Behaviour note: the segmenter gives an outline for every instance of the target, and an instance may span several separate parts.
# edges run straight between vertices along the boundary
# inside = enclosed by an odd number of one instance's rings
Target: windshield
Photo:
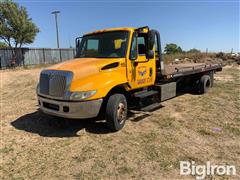
[[[90,58],[121,58],[125,57],[126,49],[127,48],[128,32],[126,31],[115,31],[111,32],[107,32],[84,36],[81,42],[80,46],[77,51],[77,58],[81,58],[85,57]]]

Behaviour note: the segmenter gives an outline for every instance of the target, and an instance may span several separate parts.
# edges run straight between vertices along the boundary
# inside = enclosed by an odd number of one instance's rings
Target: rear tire
[[[106,109],[106,119],[108,127],[113,131],[118,131],[123,128],[124,125],[127,118],[127,102],[126,97],[122,94],[114,94],[110,96],[107,102]]]
[[[204,75],[200,78],[199,87],[199,93],[202,94],[207,93],[210,87],[212,87],[212,83],[211,79],[209,75]]]
[[[214,71],[211,71],[209,74],[211,82],[211,89],[213,87],[214,83]]]

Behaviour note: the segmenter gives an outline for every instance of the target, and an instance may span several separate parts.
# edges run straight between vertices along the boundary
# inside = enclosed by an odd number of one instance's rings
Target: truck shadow
[[[26,114],[11,122],[11,125],[17,129],[26,131],[27,132],[35,133],[45,137],[77,137],[78,135],[77,133],[82,130],[85,129],[86,132],[97,134],[103,134],[112,133],[112,131],[108,129],[103,121],[104,120],[98,119],[68,119],[58,118],[50,116],[48,116],[38,111],[28,114]]]
[[[39,134],[40,136],[49,137],[75,137],[79,136],[78,132],[84,129],[87,132],[95,134],[103,134],[114,133],[108,127],[107,129],[106,123],[103,118],[99,117],[90,119],[67,119],[50,116],[44,114],[40,111],[38,110],[34,112],[27,114],[24,115],[11,122],[11,125],[17,129],[32,133]],[[128,114],[129,120],[132,122],[137,122],[142,120],[150,116],[150,114],[140,113],[134,113],[129,111]],[[162,106],[159,107],[155,109],[158,109],[164,107]]]

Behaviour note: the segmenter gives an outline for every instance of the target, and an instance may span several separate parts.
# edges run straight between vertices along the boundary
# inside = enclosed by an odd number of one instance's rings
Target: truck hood
[[[111,64],[115,62],[119,62],[123,59],[109,58],[105,59],[101,58],[78,58],[76,59],[68,60],[64,62],[54,65],[46,69],[51,70],[60,70],[69,71],[73,72],[73,81],[76,80],[91,76],[91,75],[96,74],[100,72],[101,68],[109,64]]]

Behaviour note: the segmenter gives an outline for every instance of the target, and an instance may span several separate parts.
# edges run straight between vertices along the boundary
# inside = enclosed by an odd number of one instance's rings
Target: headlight
[[[90,97],[94,95],[94,93],[95,95],[97,91],[95,90],[91,90],[93,91],[78,92],[73,92],[70,96],[70,100],[82,100]]]

